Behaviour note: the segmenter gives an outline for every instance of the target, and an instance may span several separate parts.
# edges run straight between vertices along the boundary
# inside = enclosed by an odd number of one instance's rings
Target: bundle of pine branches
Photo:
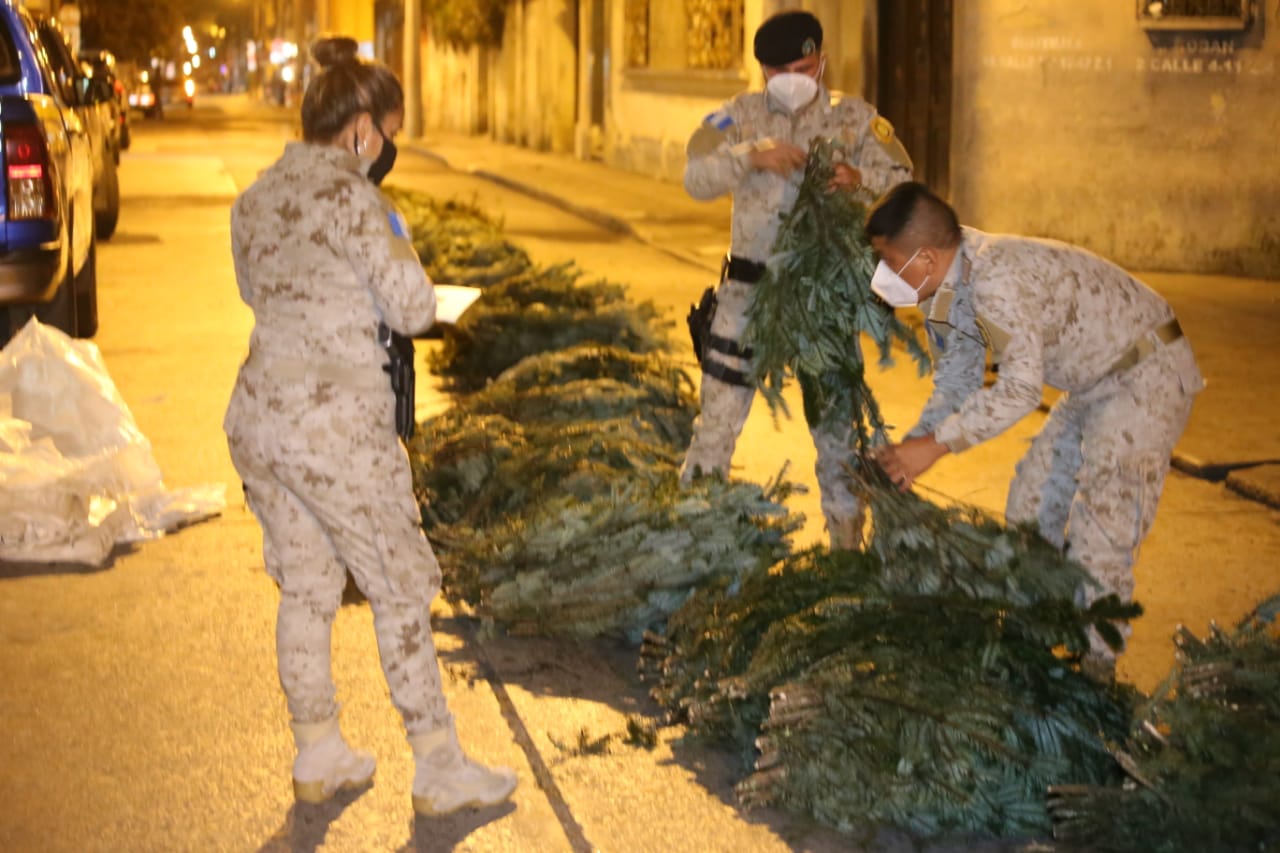
[[[754,350],[752,362],[753,379],[774,412],[787,412],[781,393],[788,379],[798,376],[804,385],[805,415],[811,426],[823,422],[839,427],[854,423],[864,446],[872,439],[884,439],[874,398],[865,387],[860,336],[866,333],[879,349],[881,365],[891,364],[891,344],[899,341],[919,363],[922,374],[928,367],[928,358],[913,332],[869,288],[876,261],[863,229],[870,197],[863,191],[829,190],[839,152],[837,144],[818,137],[812,142],[804,176],[794,206],[784,215],[765,275],[752,290],[745,340]]]
[[[942,506],[871,483],[875,528],[868,552],[804,551],[772,569],[753,572],[738,585],[704,589],[668,620],[665,636],[647,636],[640,671],[654,683],[653,696],[696,731],[728,739],[740,752],[758,751],[753,773],[737,787],[744,804],[779,803],[841,828],[889,823],[925,835],[964,830],[1016,837],[1046,831],[1050,824],[1043,794],[1049,785],[1081,780],[1105,784],[1115,770],[1102,737],[1122,734],[1128,717],[1121,693],[1083,677],[1076,664],[1087,647],[1086,629],[1136,615],[1137,609],[1106,597],[1084,612],[1073,605],[1073,591],[1088,580],[1084,570],[1027,529],[1009,529],[975,508]]]
[[[529,355],[564,349],[585,342],[613,345],[635,353],[649,353],[665,348],[667,327],[653,303],[628,301],[624,287],[604,281],[580,283],[581,273],[568,263],[520,274],[490,286],[455,326],[445,327],[444,345],[427,359],[431,370],[444,377],[450,389],[461,391],[476,390]]]
[[[1044,834],[1050,827],[1044,795],[1049,786],[1076,779],[1105,784],[1115,773],[1103,739],[1123,731],[1128,711],[1116,692],[1091,681],[1054,652],[1074,640],[1088,619],[1109,615],[1106,604],[1083,616],[1066,600],[1015,606],[1006,601],[949,594],[828,599],[769,628],[743,680],[750,691],[769,688],[769,713],[761,728],[755,772],[736,787],[743,804],[784,804],[841,829],[887,823],[923,836],[965,831],[1016,838]],[[797,671],[795,664],[820,651],[825,653]]]
[[[780,480],[769,488],[711,479],[685,491],[676,486],[676,473],[697,410],[688,374],[661,352],[642,355],[595,343],[572,348],[529,356],[440,415],[426,421],[410,449],[424,523],[442,555],[445,594],[510,629],[582,637],[608,635],[636,639],[643,630],[659,623],[702,583],[776,561],[789,551],[788,537],[801,523],[781,506],[789,487]]]
[[[474,205],[455,200],[439,201],[424,193],[390,186],[383,190],[406,218],[415,248],[424,267],[433,281],[441,283],[484,287],[530,271],[533,265],[526,252],[505,237],[502,226]]]
[[[1136,713],[1126,741],[1114,747],[1115,758],[1128,775],[1128,783],[1120,787],[1064,785],[1050,791],[1055,837],[1096,851],[1258,851],[1280,847],[1280,594],[1263,602],[1232,631],[1213,626],[1203,641],[1182,626],[1175,632],[1176,662],[1169,676]]]
[[[526,358],[478,392],[464,397],[446,412],[427,420],[409,448],[415,471],[415,488],[423,507],[424,524],[432,536],[450,537],[436,527],[460,523],[472,528],[485,527],[549,495],[570,496],[583,500],[608,491],[610,480],[656,467],[674,468],[689,440],[696,406],[692,383],[685,370],[660,354],[637,355],[615,347],[587,344]]]
[[[455,527],[447,555],[454,592],[481,614],[517,632],[579,637],[611,636],[637,642],[645,631],[659,625],[701,586],[721,578],[728,582],[772,564],[790,551],[790,537],[802,522],[782,506],[790,486],[780,478],[766,487],[708,477],[687,488],[679,485],[675,466],[653,468],[613,479],[609,491],[586,500],[569,497],[545,500],[527,512],[473,534]]]
[[[428,421],[411,451],[424,527],[431,538],[446,543],[454,538],[446,528],[459,524],[469,528],[486,528],[549,498],[569,497],[582,501],[608,491],[613,481],[630,474],[641,475],[656,467],[678,467],[680,456],[661,437],[632,418],[618,418],[602,421],[524,426],[500,416],[468,417],[452,413]]]

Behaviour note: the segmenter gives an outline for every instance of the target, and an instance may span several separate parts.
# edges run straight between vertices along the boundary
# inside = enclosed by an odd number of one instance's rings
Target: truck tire
[[[120,197],[117,166],[112,159],[108,157],[103,176],[103,183],[102,192],[105,197],[105,203],[102,210],[95,209],[94,214],[97,237],[101,239],[109,239],[114,233],[118,223],[120,208]]]
[[[68,257],[66,272],[55,296],[50,302],[35,306],[32,313],[43,324],[53,326],[73,337],[77,336],[77,308],[75,294],[75,280],[73,272],[73,259]]]
[[[83,338],[93,337],[98,328],[97,283],[96,260],[96,238],[92,243],[81,270],[75,277],[75,296],[76,336]]]

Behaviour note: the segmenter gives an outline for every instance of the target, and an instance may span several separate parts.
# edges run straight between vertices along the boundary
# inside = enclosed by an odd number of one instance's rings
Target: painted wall
[[[462,51],[436,46],[424,30],[420,43],[421,71],[420,108],[425,128],[471,134],[485,133],[488,129],[489,93],[487,83],[491,65],[490,52],[478,48]]]
[[[1263,0],[1265,21],[1241,38],[1209,33],[1151,34],[1139,26],[1134,3],[1111,0],[1078,0],[1072,3],[1027,3],[1022,0],[974,0],[956,4],[951,196],[963,220],[983,229],[1052,237],[1084,245],[1130,268],[1221,273],[1280,279],[1280,1]]]
[[[508,5],[501,46],[459,51],[433,40],[427,30],[421,43],[422,82],[421,97],[425,128],[468,133],[486,133],[496,140],[547,151],[571,153],[574,147],[577,51],[577,7],[573,0],[524,0]]]

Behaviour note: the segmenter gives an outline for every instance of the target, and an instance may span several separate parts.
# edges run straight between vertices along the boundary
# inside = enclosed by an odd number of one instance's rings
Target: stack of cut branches
[[[1087,579],[1084,571],[1029,531],[1007,528],[973,508],[941,508],[912,495],[898,495],[896,516],[878,515],[871,548],[866,553],[813,550],[796,555],[772,570],[757,570],[739,583],[703,589],[670,618],[665,636],[647,635],[641,654],[641,675],[654,682],[653,696],[696,730],[727,739],[743,754],[757,751],[753,772],[737,788],[744,804],[783,804],[839,828],[892,824],[926,836],[961,830],[1020,837],[1049,829],[1044,793],[1048,785],[1083,779],[1106,784],[1115,772],[1100,732],[1112,738],[1122,733],[1129,715],[1120,690],[1093,682],[1079,672],[1078,657],[1087,647],[1086,628],[1137,615],[1137,609],[1106,597],[1085,612],[1073,606],[1071,595]]]
[[[1062,785],[1050,790],[1055,837],[1090,850],[1109,852],[1252,851],[1278,849],[1280,842],[1280,594],[1263,602],[1232,631],[1213,626],[1204,641],[1182,626],[1175,633],[1176,662],[1168,678],[1136,711],[1127,740],[1112,750],[1129,780],[1124,786]]]
[[[386,186],[383,191],[396,205],[408,222],[413,243],[421,261],[432,281],[440,283],[484,287],[531,271],[533,265],[526,252],[505,237],[502,226],[474,205],[453,200],[438,201],[423,193]]]
[[[673,469],[689,439],[695,405],[691,380],[681,368],[659,354],[639,355],[613,347],[585,344],[570,349],[530,356],[477,393],[461,398],[453,408],[426,422],[410,449],[415,459],[415,487],[424,505],[424,520],[432,537],[448,535],[435,527],[460,523],[473,528],[488,527],[548,497],[562,495],[584,500],[608,492],[614,479],[655,469]]]
[[[530,355],[560,350],[585,342],[612,345],[638,354],[665,350],[668,328],[651,302],[635,303],[627,300],[625,288],[603,281],[582,284],[580,273],[569,263],[521,274],[488,287],[476,304],[464,313],[458,325],[445,328],[443,347],[428,359],[429,368],[443,377],[450,389],[463,392],[481,389],[486,382]]]
[[[694,410],[693,385],[686,373],[660,352],[643,355],[600,344],[580,344],[575,347],[528,356],[441,415],[426,421],[410,449],[425,527],[442,554],[445,594],[512,630],[581,637],[608,635],[637,641],[644,630],[661,624],[701,584],[775,562],[790,552],[789,538],[803,520],[788,514],[782,503],[792,486],[780,480],[766,488],[708,477],[685,490],[676,485],[678,463],[690,436]]]

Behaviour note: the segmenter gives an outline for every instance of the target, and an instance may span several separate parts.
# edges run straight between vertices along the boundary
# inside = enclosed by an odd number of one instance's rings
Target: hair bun
[[[359,46],[356,40],[347,36],[337,36],[319,39],[312,45],[311,52],[313,58],[322,68],[326,69],[343,63],[355,63],[359,61]]]

